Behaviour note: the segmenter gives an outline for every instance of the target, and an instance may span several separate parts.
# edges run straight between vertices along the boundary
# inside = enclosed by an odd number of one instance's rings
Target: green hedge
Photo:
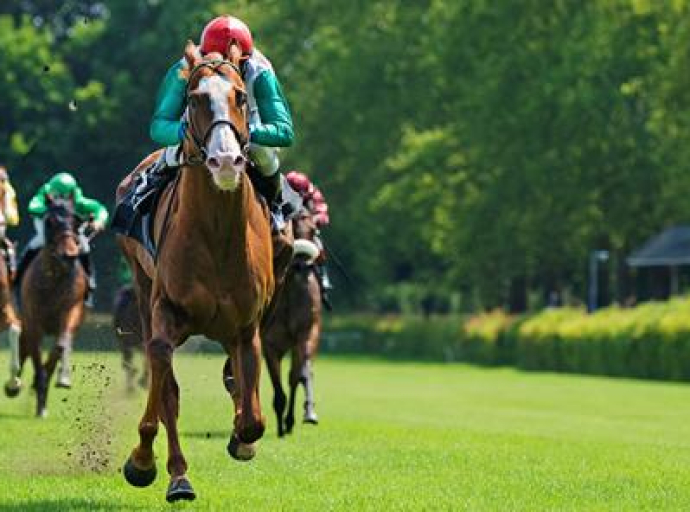
[[[584,310],[571,308],[550,309],[531,315],[514,317],[499,311],[470,316],[422,316],[325,315],[321,353],[370,354],[396,359],[459,361],[485,365],[511,365],[527,370],[539,370],[658,379],[690,381],[690,297],[661,303],[648,303],[629,309],[609,307],[589,316]],[[90,315],[81,330],[75,345],[75,350],[117,350],[109,315]],[[194,340],[186,345],[186,350],[219,351],[217,344]]]
[[[527,370],[539,370],[673,380],[690,380],[690,297],[661,303],[648,303],[629,309],[609,307],[589,316],[583,309],[565,308],[545,310],[536,314],[516,317],[498,311],[467,317],[400,317],[346,316],[326,318],[321,351],[341,353],[365,353],[397,358],[462,361],[486,365],[512,365]]]

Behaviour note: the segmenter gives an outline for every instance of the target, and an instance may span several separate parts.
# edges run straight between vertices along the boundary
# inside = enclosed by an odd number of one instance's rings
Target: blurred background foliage
[[[690,220],[690,45],[690,8],[685,0],[502,1],[398,0],[266,0],[230,2],[207,0],[112,0],[100,1],[2,0],[0,12],[0,158],[9,168],[23,207],[40,183],[55,171],[70,170],[79,176],[85,191],[111,205],[117,181],[155,147],[148,137],[148,124],[157,87],[167,67],[180,57],[186,39],[197,40],[204,23],[218,13],[232,13],[245,19],[253,29],[257,44],[275,64],[295,116],[297,144],[283,154],[285,169],[298,168],[310,174],[325,193],[333,215],[325,238],[350,276],[349,284],[335,271],[338,306],[360,311],[462,311],[503,307],[516,311],[543,304],[554,291],[572,302],[585,299],[588,253],[595,248],[611,251],[601,286],[607,301],[624,301],[639,294],[637,281],[624,262],[630,251],[661,228]],[[116,275],[112,237],[100,237],[97,250],[103,297],[112,292]],[[17,236],[25,241],[30,229],[26,223]]]

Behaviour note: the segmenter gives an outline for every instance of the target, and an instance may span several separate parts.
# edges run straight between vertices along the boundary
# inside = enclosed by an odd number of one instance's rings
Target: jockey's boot
[[[15,292],[16,290],[18,299],[20,295],[19,291],[21,288],[21,283],[23,276],[28,268],[30,264],[39,252],[41,248],[32,248],[29,246],[27,246],[20,257],[17,267],[14,282]]]
[[[91,252],[86,253],[80,253],[79,258],[80,262],[87,276],[88,284],[87,293],[85,297],[84,303],[86,307],[91,308],[95,307],[95,298],[94,294],[97,286],[95,271],[92,259]]]
[[[268,204],[271,217],[271,222],[272,232],[275,233],[284,230],[286,223],[301,206],[301,198],[291,187],[283,175],[279,172],[275,172],[273,175],[267,176],[262,175],[254,165],[248,167],[248,174],[255,188]]]
[[[329,291],[333,289],[332,284],[328,275],[326,267],[324,263],[318,263],[314,265],[315,271],[319,281],[322,302],[328,311],[332,311],[332,303],[330,302]]]

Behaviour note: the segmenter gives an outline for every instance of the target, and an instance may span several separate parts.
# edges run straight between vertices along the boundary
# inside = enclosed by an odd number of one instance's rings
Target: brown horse
[[[0,255],[0,332],[8,331],[10,361],[9,368],[9,377],[4,386],[6,395],[10,397],[16,396],[19,392],[21,387],[21,381],[19,377],[19,340],[21,329],[21,325],[13,304],[11,290],[13,278],[6,258]],[[7,192],[6,185],[7,176],[4,168],[0,167],[1,174],[0,178],[0,244],[4,244],[4,251],[14,251],[13,245],[5,236],[6,222],[4,209],[1,205],[5,205]]]
[[[141,244],[130,238],[119,237],[119,242],[133,272],[151,375],[147,405],[139,426],[140,441],[125,463],[124,474],[130,484],[143,487],[152,484],[156,475],[153,445],[160,421],[165,425],[168,441],[168,471],[170,478],[166,500],[195,499],[195,494],[186,475],[187,465],[178,436],[179,390],[172,367],[173,351],[192,334],[202,334],[221,343],[228,356],[223,372],[225,382],[235,405],[234,427],[227,450],[234,459],[247,460],[255,455],[254,444],[266,429],[259,402],[261,351],[258,325],[274,289],[271,236],[267,207],[257,195],[246,173],[245,146],[248,140],[246,94],[239,70],[240,50],[234,43],[227,50],[232,60],[223,60],[221,54],[210,54],[202,58],[191,41],[186,48],[188,136],[183,145],[184,162],[177,177],[161,197],[155,217],[153,235],[157,245],[157,256],[155,261]],[[117,197],[122,198],[136,171],[120,184]],[[155,153],[139,165],[139,170],[154,160]]]
[[[78,224],[79,220],[75,215],[71,201],[49,198],[47,212],[44,218],[46,243],[37,256],[28,267],[21,283],[21,296],[23,328],[20,338],[19,374],[27,357],[31,357],[35,374],[34,381],[37,397],[36,415],[44,418],[47,413],[46,403],[49,383],[59,359],[61,364],[56,386],[71,388],[70,367],[70,356],[74,337],[84,318],[84,302],[88,288],[88,278],[79,260]],[[55,335],[56,342],[44,365],[42,365],[41,342],[44,335]]]
[[[295,238],[295,256],[276,301],[276,307],[262,334],[264,355],[274,390],[273,406],[277,417],[278,435],[282,437],[286,433],[291,433],[294,423],[294,411],[297,387],[300,382],[305,387],[304,422],[317,425],[318,421],[314,406],[313,377],[312,364],[318,350],[321,328],[321,295],[319,282],[314,269],[314,262],[319,254],[319,249],[314,243],[317,227],[310,213],[304,210],[291,221]],[[286,396],[281,383],[281,361],[287,352],[291,352],[291,366],[289,376],[290,396],[286,415],[285,416]]]
[[[143,348],[141,321],[134,289],[132,285],[124,285],[118,289],[114,302],[113,313],[113,328],[122,356],[122,366],[125,372],[126,382],[126,388],[129,393],[133,393],[137,387],[135,382],[137,371],[134,361],[134,352],[140,352]],[[148,380],[148,368],[145,363],[138,382],[139,387],[146,388]]]

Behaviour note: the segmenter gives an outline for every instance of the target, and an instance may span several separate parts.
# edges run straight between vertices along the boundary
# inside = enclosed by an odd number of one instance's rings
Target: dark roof
[[[644,245],[633,252],[627,259],[627,263],[631,266],[637,267],[648,266],[667,266],[686,265],[690,264],[690,226],[676,226],[668,229],[648,240]]]

